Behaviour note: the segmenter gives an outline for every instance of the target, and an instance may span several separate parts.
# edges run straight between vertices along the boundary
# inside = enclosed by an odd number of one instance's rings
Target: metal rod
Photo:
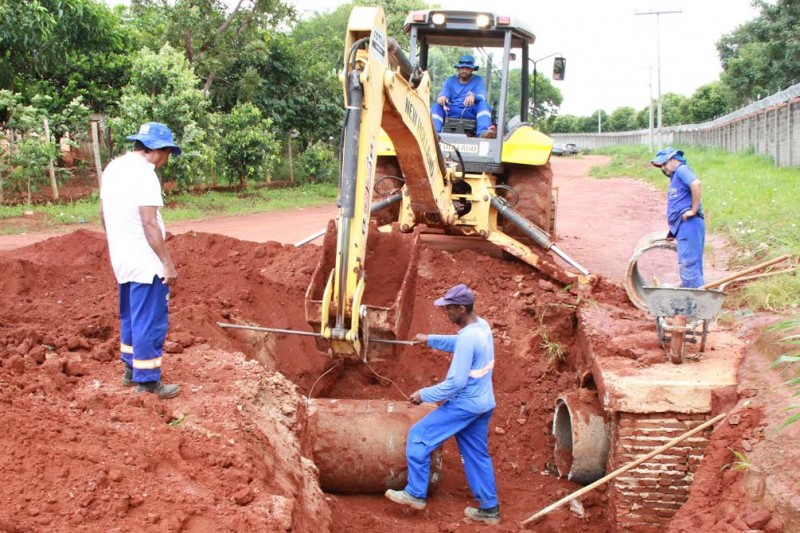
[[[299,241],[294,244],[295,247],[299,247],[308,243],[318,238],[326,233],[327,229],[322,229],[310,235]]]
[[[404,340],[382,339],[378,338],[370,338],[369,341],[374,342],[387,344],[404,345],[414,345],[415,343],[414,341]]]
[[[707,421],[694,429],[687,432],[680,436],[673,439],[664,445],[658,448],[613,472],[552,504],[519,523],[520,526],[524,526],[529,523],[535,521],[566,503],[584,494],[622,474],[655,456],[673,447],[688,438],[725,418],[728,413],[721,413],[721,414]]]
[[[322,335],[317,332],[309,332],[277,328],[268,328],[256,326],[232,324],[217,322],[217,325],[223,328],[234,329],[239,329],[257,331],[272,333],[290,334],[297,335],[318,337]]]
[[[307,336],[319,337],[322,335],[317,332],[307,332],[303,331],[278,328],[270,328],[257,326],[233,324],[217,322],[217,325],[223,328],[232,329],[237,329],[257,331],[269,333],[289,334]],[[369,338],[370,342],[389,344],[406,345],[414,345],[415,341],[408,340],[384,339],[376,338]]]
[[[562,251],[553,243],[550,248],[551,252],[552,251],[562,259],[576,269],[583,275],[589,275],[589,271],[587,270],[574,260]]]

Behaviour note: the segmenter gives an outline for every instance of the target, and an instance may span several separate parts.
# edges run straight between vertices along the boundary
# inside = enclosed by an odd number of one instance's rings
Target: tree
[[[712,120],[726,113],[731,108],[728,96],[724,91],[721,83],[717,81],[699,87],[688,100],[686,103],[687,114],[686,123],[700,123]]]
[[[670,126],[684,124],[691,122],[687,118],[687,112],[686,108],[688,100],[687,98],[676,93],[667,93],[662,96],[662,122],[663,126]],[[655,119],[657,127],[657,114]],[[655,112],[657,113],[657,108]]]
[[[637,125],[636,122],[636,111],[631,107],[619,107],[609,116],[607,126],[607,131],[619,132],[626,131],[635,130]]]
[[[44,123],[48,116],[46,108],[50,97],[42,96],[35,99],[33,105],[23,105],[21,96],[6,90],[0,90],[0,108],[8,118],[4,126],[15,132],[16,142],[10,153],[10,165],[9,182],[13,190],[26,190],[28,205],[32,200],[32,193],[48,181],[44,170],[57,155],[56,145],[45,135]]]
[[[739,106],[781,90],[800,78],[800,34],[797,30],[800,25],[800,4],[795,0],[778,0],[774,4],[761,0],[754,0],[754,4],[760,11],[760,15],[725,35],[718,41],[717,45],[723,69],[721,81],[731,92],[733,106]]]
[[[120,87],[126,83],[128,68],[127,60],[131,43],[130,35],[123,28],[120,16],[103,3],[92,0],[0,0],[0,88],[12,89],[21,93],[29,100],[36,94],[46,94],[52,97],[50,112],[61,107],[79,95],[88,103],[96,109],[107,108],[118,99]]]
[[[131,81],[123,90],[118,116],[112,118],[110,122],[115,141],[122,147],[126,136],[136,132],[142,123],[153,121],[165,123],[173,131],[184,154],[174,160],[162,170],[165,180],[174,179],[182,186],[204,181],[205,175],[212,171],[216,156],[217,143],[214,139],[215,117],[208,113],[209,101],[198,88],[199,82],[183,55],[166,44],[158,53],[143,48],[133,59]]]
[[[172,5],[164,0],[135,0],[131,6],[132,13],[146,22],[158,18],[162,42],[169,42],[173,47],[182,49],[186,58],[203,82],[202,89],[207,95],[220,73],[237,60],[239,52],[251,42],[259,38],[261,30],[275,31],[279,26],[292,18],[294,14],[293,8],[279,0],[239,0],[230,8],[220,0],[178,0]],[[140,34],[148,32],[148,26],[140,26]]]
[[[222,128],[223,132],[220,149],[220,156],[225,168],[225,175],[230,181],[234,181],[246,188],[250,179],[261,181],[266,179],[274,164],[279,146],[272,131],[272,121],[268,118],[264,118],[258,108],[248,103],[242,103],[235,106],[230,113],[222,117]]]
[[[548,118],[544,123],[542,129],[547,132],[554,133],[575,133],[580,132],[581,118],[576,116],[567,114],[568,115],[554,115]]]

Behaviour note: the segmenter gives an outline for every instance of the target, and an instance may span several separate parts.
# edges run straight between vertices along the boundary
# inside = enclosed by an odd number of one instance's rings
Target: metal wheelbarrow
[[[649,312],[656,320],[657,333],[661,347],[668,348],[668,356],[673,363],[680,364],[684,358],[686,342],[696,343],[699,335],[700,339],[699,353],[704,353],[708,331],[708,322],[719,315],[725,296],[724,292],[714,289],[700,289],[657,287],[642,287],[642,294]]]

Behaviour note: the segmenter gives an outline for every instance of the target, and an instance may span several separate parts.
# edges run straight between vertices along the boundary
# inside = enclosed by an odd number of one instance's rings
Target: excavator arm
[[[345,46],[343,79],[346,114],[340,149],[340,185],[339,212],[336,227],[329,225],[323,255],[306,296],[306,318],[320,334],[319,345],[334,356],[369,360],[370,343],[403,343],[395,339],[408,327],[417,258],[412,250],[401,276],[393,275],[400,283],[396,296],[383,306],[367,301],[367,239],[377,233],[370,221],[379,137],[382,129],[392,141],[404,179],[402,193],[394,201],[402,200],[399,224],[401,232],[411,232],[420,223],[442,227],[457,227],[465,234],[480,235],[537,268],[544,271],[541,259],[527,247],[498,229],[498,213],[515,222],[540,247],[559,252],[547,235],[512,209],[505,200],[495,194],[494,176],[485,173],[466,178],[465,173],[457,174],[458,165],[443,158],[430,115],[429,101],[430,81],[427,73],[416,72],[412,87],[410,65],[395,42],[387,36],[384,10],[379,7],[357,7],[351,12]],[[552,266],[548,275],[566,283],[581,282],[581,277]],[[455,194],[453,186],[459,179],[469,184],[471,192]],[[466,202],[473,206],[469,217],[456,210]],[[416,235],[412,235],[410,248],[416,250]],[[370,283],[384,283],[383,279],[373,279]],[[389,272],[379,272],[381,276],[390,277]]]

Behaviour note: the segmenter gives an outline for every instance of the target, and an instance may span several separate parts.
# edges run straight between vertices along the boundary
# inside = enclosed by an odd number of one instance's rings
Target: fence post
[[[58,200],[59,194],[57,183],[55,175],[53,158],[50,156],[48,166],[48,171],[50,179],[53,200]],[[48,144],[51,143],[50,130],[49,125],[49,121],[46,116],[43,120],[44,131],[45,135],[45,139]]]

